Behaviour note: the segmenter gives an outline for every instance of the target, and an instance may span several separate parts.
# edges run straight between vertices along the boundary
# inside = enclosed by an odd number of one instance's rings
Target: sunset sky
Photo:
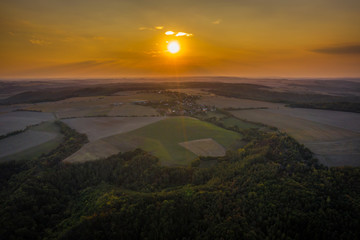
[[[360,0],[354,0],[181,0],[175,1],[163,0],[0,0],[0,78],[62,77],[95,77],[160,76],[189,75],[212,75],[258,77],[360,77]],[[181,48],[178,53],[172,54],[167,49],[167,42],[177,40]]]

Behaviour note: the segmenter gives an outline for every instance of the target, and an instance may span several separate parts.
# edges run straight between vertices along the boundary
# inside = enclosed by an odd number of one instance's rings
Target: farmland
[[[46,153],[57,147],[61,143],[62,139],[62,134],[60,134],[59,129],[53,122],[47,122],[30,128],[24,132],[5,138],[0,140],[0,162],[3,161],[13,160],[24,159],[28,160],[39,156],[44,153]]]
[[[267,111],[278,114],[287,115],[293,117],[311,121],[335,127],[341,128],[360,133],[360,114],[356,113],[344,112],[324,110],[315,109],[289,108],[282,108],[278,109],[270,108],[265,111]]]
[[[208,112],[205,114],[197,115],[196,117],[202,120],[210,122],[219,125],[219,123],[222,127],[229,128],[245,129],[254,128],[261,128],[262,126],[258,124],[256,124],[252,122],[245,121],[234,116],[228,112],[226,111],[217,110],[212,112]]]
[[[82,161],[87,156],[92,156],[89,160],[95,160],[98,155],[97,151],[92,147],[99,143],[106,148],[106,145],[112,154],[116,153],[114,147],[119,151],[128,151],[140,147],[147,151],[151,152],[159,158],[163,165],[187,165],[197,156],[180,145],[179,143],[207,138],[212,138],[219,144],[227,149],[237,146],[238,142],[241,138],[239,134],[193,118],[183,117],[172,117],[146,126],[127,133],[111,136],[88,144],[85,148],[80,150],[65,161],[72,162]],[[105,155],[100,156],[105,158]]]
[[[209,156],[213,157],[224,156],[225,154],[225,148],[212,139],[210,138],[205,138],[207,139],[202,139],[189,141],[180,143],[179,144],[185,148],[192,152],[198,156]]]
[[[54,118],[53,114],[49,113],[35,112],[21,111],[17,111],[15,112],[11,112],[5,113],[0,115],[0,135],[4,135],[12,132],[22,130],[26,128],[27,126],[32,125],[38,124],[45,121],[53,120]]]
[[[153,108],[149,107],[141,106],[134,104],[138,101],[156,101],[172,99],[162,94],[148,93],[126,92],[126,94],[120,95],[85,97],[76,97],[54,102],[43,102],[29,105],[24,109],[53,113],[59,118],[65,118],[107,116],[153,116],[159,114]]]
[[[86,144],[82,149],[67,160],[78,161],[96,160],[117,152],[131,150],[138,146],[147,149],[156,149],[157,155],[164,159],[175,162],[162,143],[149,137],[122,136],[123,139],[118,138],[116,144],[105,139],[133,131],[162,119],[160,115],[174,116],[185,115],[192,116],[227,129],[233,130],[253,128],[262,129],[262,124],[279,128],[310,148],[324,164],[330,166],[359,165],[359,150],[360,119],[359,114],[313,109],[287,108],[285,104],[246,99],[242,99],[216,95],[203,85],[204,88],[173,88],[158,90],[124,91],[116,92],[106,96],[97,96],[75,97],[53,102],[44,102],[23,105],[18,107],[12,106],[2,107],[0,130],[5,134],[14,131],[23,129],[27,126],[50,120],[56,117],[62,119],[66,124],[80,132],[88,135],[90,143]],[[187,150],[186,160],[192,158],[197,154]],[[13,111],[19,108],[39,112]],[[335,142],[339,147],[333,148]],[[158,134],[154,130],[153,135]],[[181,142],[187,142],[184,138]],[[162,132],[159,128],[157,131]]]
[[[302,143],[315,153],[323,164],[330,166],[337,166],[348,165],[359,166],[360,152],[360,146],[359,142],[360,138],[360,134],[358,130],[358,124],[354,122],[353,113],[339,113],[335,116],[332,112],[322,110],[294,109],[268,109],[264,110],[250,110],[232,111],[231,113],[239,118],[262,123],[274,126],[287,133],[301,143]],[[313,115],[305,113],[310,111]],[[337,147],[333,148],[335,144]]]
[[[213,95],[213,94],[206,91],[207,90],[209,89],[204,88],[206,89],[192,88],[183,88],[181,89],[166,89],[169,91],[177,92],[181,93],[185,93],[186,94],[191,95],[206,96]]]
[[[196,101],[200,104],[201,104],[218,107],[219,108],[278,108],[283,107],[283,104],[273,103],[268,102],[260,101],[245,99],[240,99],[227,97],[219,96],[213,94],[210,96],[203,96],[200,100]]]
[[[164,118],[162,117],[91,117],[87,118],[78,118],[66,119],[62,121],[74,129],[81,133],[85,133],[88,137],[89,141],[93,141],[109,136],[116,134],[124,133],[144,126],[148,124],[153,123]]]
[[[210,137],[227,149],[233,147],[241,136],[237,133],[226,130],[213,125],[193,118],[183,117],[175,117],[173,118],[169,118],[123,135],[114,136],[104,140],[112,144],[126,140],[125,141],[129,140],[148,151],[159,157],[162,163],[168,165],[186,165],[197,156],[178,144],[182,142],[201,139]]]
[[[255,99],[261,99],[264,88],[267,99],[276,100],[278,96],[287,97],[292,87],[276,89],[278,95],[272,96],[268,87],[235,84],[234,88],[243,89],[240,93],[230,85],[219,83],[203,83],[199,88],[176,89],[177,82],[170,88],[140,89],[125,91],[106,86],[105,91],[96,86],[91,91],[86,88],[71,92],[71,99],[66,89],[54,89],[42,96],[34,92],[19,95],[11,100],[23,101],[27,104],[0,106],[0,118],[6,125],[0,125],[5,130],[21,118],[26,129],[0,137],[0,172],[1,204],[0,239],[132,239],[257,239],[358,239],[359,231],[358,225],[360,193],[359,188],[360,130],[358,114],[324,110],[287,108],[286,104],[228,97],[248,96],[259,91]],[[307,89],[301,88],[297,93],[307,95]],[[218,86],[223,96],[214,95]],[[311,100],[329,97],[317,95]],[[38,102],[42,99],[55,102]],[[125,89],[133,89],[129,83]],[[36,118],[33,127],[30,120]],[[301,99],[298,94],[292,99]]]
[[[156,110],[150,107],[138,105],[136,104],[131,104],[127,103],[129,104],[124,104],[120,106],[112,108],[107,114],[109,116],[158,116],[159,114]]]
[[[360,124],[360,115],[357,113],[341,112],[325,110],[293,108],[287,108],[284,104],[226,97],[213,95],[214,96],[205,96],[196,102],[203,104],[213,105],[219,108],[226,109],[237,118],[225,118],[217,113],[207,113],[208,117],[214,117],[222,122],[224,126],[228,127],[243,119],[252,122],[260,123],[276,127],[280,130],[287,133],[301,143],[305,144],[311,151],[313,151],[322,163],[328,166],[341,166],[343,165],[360,166]],[[254,123],[243,122],[254,126]]]

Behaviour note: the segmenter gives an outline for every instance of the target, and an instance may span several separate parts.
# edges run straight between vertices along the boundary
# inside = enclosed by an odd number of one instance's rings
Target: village
[[[154,93],[166,95],[169,98],[165,100],[144,100],[132,102],[135,104],[145,106],[150,106],[156,109],[161,115],[166,116],[192,116],[201,114],[205,114],[209,111],[216,111],[216,106],[208,106],[201,104],[197,104],[196,100],[200,99],[200,96],[196,95],[191,95],[183,93],[176,92],[164,90],[157,91],[147,91],[147,93]]]

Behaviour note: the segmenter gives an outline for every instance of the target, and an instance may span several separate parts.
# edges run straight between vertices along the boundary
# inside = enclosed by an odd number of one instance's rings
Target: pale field
[[[231,111],[235,116],[241,119],[245,119],[250,121],[259,122],[272,126],[274,126],[287,133],[298,141],[303,144],[316,154],[321,162],[329,166],[340,166],[345,165],[360,166],[360,154],[358,149],[360,149],[360,134],[358,131],[358,122],[356,122],[356,115],[340,112],[325,111],[325,115],[323,110],[308,111],[312,113],[306,114],[308,109],[266,109],[264,110],[251,110]],[[299,110],[298,114],[295,110]]]
[[[89,161],[93,161],[108,157],[112,155],[116,154],[120,152],[125,152],[134,150],[136,148],[141,146],[141,139],[128,139],[124,138],[120,139],[115,142],[110,140],[107,138],[103,138],[86,144],[79,150],[67,158],[62,161],[72,163],[81,163]],[[113,135],[116,136],[118,135]]]
[[[290,108],[286,107],[282,104],[259,101],[245,99],[241,99],[231,98],[219,96],[206,96],[196,102],[207,105],[213,105],[220,108],[226,108],[230,107],[237,108],[255,108],[264,107],[268,108],[261,111],[266,111],[277,114],[289,116],[323,124],[330,125],[335,127],[342,128],[352,131],[360,132],[360,114],[356,113],[335,111],[314,109],[296,108]]]
[[[332,126],[346,129],[351,131],[360,132],[360,114],[358,113],[345,112],[325,110],[314,109],[296,108],[275,108],[270,109],[266,109],[266,110],[274,113],[283,114],[297,118],[299,118],[315,122]]]
[[[3,114],[12,112],[16,110],[17,108],[13,106],[5,105],[4,106],[0,106],[0,116]]]
[[[64,162],[71,163],[80,163],[89,161],[93,161],[108,157],[119,152],[120,152],[119,148],[112,145],[111,144],[100,139],[96,141],[87,143],[79,150],[67,158],[63,160]]]
[[[224,147],[211,138],[207,138],[205,139],[201,139],[195,140],[179,143],[179,145],[180,145],[192,152],[198,156],[209,156],[213,157],[224,156],[226,151]]]
[[[127,103],[122,105],[113,107],[107,114],[109,116],[159,116],[159,114],[155,109],[151,107],[138,105],[134,104]]]
[[[197,100],[197,103],[210,106],[214,106],[220,108],[230,108],[228,107],[237,108],[258,108],[262,107],[273,108],[284,108],[284,104],[273,103],[260,101],[244,99],[232,98],[220,96],[212,95],[214,96],[203,96],[201,99]]]
[[[327,163],[327,165],[332,166],[337,166],[340,159],[343,165],[349,165],[360,166],[360,138],[350,138],[348,139],[344,139],[336,141],[316,142],[312,142],[306,143],[309,149],[313,149],[317,152],[317,157],[322,161]]]
[[[127,92],[127,94],[118,96],[108,96],[86,97],[76,97],[54,102],[46,102],[33,104],[26,107],[26,109],[33,110],[39,110],[45,112],[55,113],[58,118],[67,118],[97,116],[141,116],[148,115],[146,116],[159,115],[154,108],[133,104],[133,102],[145,100],[154,101],[166,100],[170,98],[161,94],[155,93],[143,93]]]
[[[16,111],[18,112],[9,112],[1,114],[0,115],[0,135],[4,135],[12,132],[25,129],[28,126],[38,124],[45,121],[49,121],[54,119],[54,118],[53,114],[49,113],[36,112]]]
[[[93,107],[81,107],[73,108],[59,109],[59,110],[54,112],[54,113],[56,117],[61,119],[72,118],[91,117],[102,116],[106,116],[109,110],[110,109],[99,106],[95,106]]]
[[[102,138],[113,135],[128,132],[147,125],[164,119],[164,117],[94,117],[96,118],[90,117],[92,118],[80,118],[66,119],[62,121],[64,122],[72,128],[81,133],[85,133],[88,137],[89,141],[95,141]]]
[[[15,111],[19,109],[23,109],[27,108],[30,104],[15,104],[11,105],[0,105],[0,115],[7,113],[10,113]]]
[[[45,154],[56,148],[63,140],[63,135],[61,134],[59,126],[52,121],[47,122],[31,127],[24,132],[20,133],[16,135],[10,136],[4,139],[0,140],[0,153],[4,156],[2,156],[0,161],[16,160],[23,159],[27,160],[38,157],[42,154]]]
[[[171,91],[175,92],[184,93],[190,95],[208,96],[213,96],[215,95],[206,91],[208,89],[190,88],[186,88],[184,89],[167,89],[167,91]]]
[[[129,96],[137,94],[138,91],[121,91],[117,92],[111,95],[118,96]]]
[[[5,156],[17,153],[30,148],[41,144],[49,141],[57,137],[56,133],[41,131],[26,130],[28,131],[12,136],[0,140],[0,158],[4,157]]]

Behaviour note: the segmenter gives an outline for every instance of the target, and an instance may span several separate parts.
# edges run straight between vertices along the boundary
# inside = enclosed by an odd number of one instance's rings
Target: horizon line
[[[0,81],[33,81],[54,80],[58,81],[83,80],[81,81],[90,80],[136,80],[169,79],[181,79],[198,78],[196,79],[205,78],[215,79],[218,78],[232,79],[255,80],[360,80],[360,76],[356,77],[342,76],[344,77],[329,77],[325,76],[319,77],[312,76],[302,77],[294,77],[278,76],[256,77],[235,76],[221,75],[188,75],[184,76],[130,76],[108,77],[3,77],[5,78],[0,77]]]

